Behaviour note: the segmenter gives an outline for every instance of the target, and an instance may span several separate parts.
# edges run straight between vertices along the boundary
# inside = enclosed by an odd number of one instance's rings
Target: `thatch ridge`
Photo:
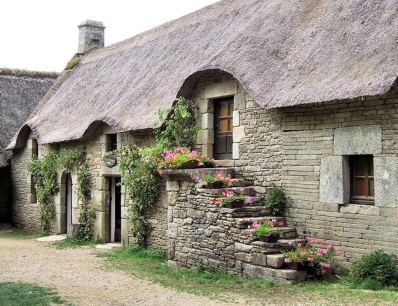
[[[233,75],[255,101],[265,108],[272,108],[385,94],[396,80],[398,72],[398,3],[393,0],[378,1],[374,0],[321,1],[307,0],[225,0],[111,46],[93,51],[87,54],[52,95],[27,123],[35,132],[40,143],[57,142],[81,138],[94,121],[104,121],[118,131],[139,130],[150,128],[159,123],[155,113],[157,109],[170,107],[185,81],[196,72],[214,69],[225,71]]]
[[[19,77],[26,76],[24,77],[43,78],[51,78],[56,79],[59,75],[59,73],[57,72],[34,71],[22,69],[2,68],[0,68],[0,75],[5,75]]]

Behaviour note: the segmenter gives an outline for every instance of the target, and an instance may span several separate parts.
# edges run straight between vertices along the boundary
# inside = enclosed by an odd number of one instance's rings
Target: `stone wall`
[[[38,209],[39,207],[36,200],[34,187],[31,176],[28,172],[27,163],[32,157],[32,143],[31,138],[29,138],[25,147],[19,150],[14,150],[11,164],[12,182],[13,189],[12,194],[13,203],[12,208],[12,222],[15,226],[20,227],[27,231],[36,232],[41,231],[40,215]]]
[[[349,262],[380,248],[388,252],[398,253],[398,239],[396,235],[398,228],[397,218],[398,210],[397,185],[398,145],[397,130],[398,116],[397,112],[398,100],[393,94],[384,98],[369,98],[361,100],[326,103],[315,105],[281,109],[283,121],[283,147],[282,186],[290,199],[286,214],[289,221],[303,235],[312,235],[342,248],[342,254],[337,258],[340,265],[349,266]],[[348,174],[344,172],[344,156],[369,153],[374,156],[375,176],[375,206],[349,204]],[[341,171],[337,176],[336,171]]]

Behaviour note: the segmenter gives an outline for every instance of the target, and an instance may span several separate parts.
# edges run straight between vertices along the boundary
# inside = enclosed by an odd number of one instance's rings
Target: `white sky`
[[[0,0],[0,67],[14,68],[45,71],[62,71],[66,64],[78,50],[78,24],[86,18],[103,22],[105,27],[105,46],[109,45],[120,41],[211,4],[218,0],[89,0]]]

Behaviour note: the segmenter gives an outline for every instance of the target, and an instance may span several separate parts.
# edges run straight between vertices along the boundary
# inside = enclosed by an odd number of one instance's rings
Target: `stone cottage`
[[[57,76],[57,73],[50,73],[20,70],[14,69],[3,69],[0,69],[0,137],[0,223],[11,222],[12,206],[12,202],[11,198],[12,190],[10,164],[11,156],[10,152],[5,151],[7,146],[14,135],[25,121],[54,82]]]
[[[92,200],[101,203],[96,215],[95,238],[111,241],[120,240],[125,245],[133,242],[129,236],[126,208],[129,204],[117,184],[122,175],[116,167],[108,168],[103,161],[104,154],[128,140],[142,147],[152,142],[151,128],[160,124],[154,111],[170,107],[179,95],[196,101],[202,117],[201,128],[197,138],[197,147],[205,156],[214,157],[223,171],[234,175],[231,188],[244,187],[258,204],[273,182],[287,193],[288,201],[284,216],[287,226],[284,230],[285,239],[273,245],[252,241],[246,228],[255,218],[271,216],[266,206],[249,206],[240,210],[222,208],[210,204],[211,194],[197,187],[187,173],[164,173],[165,189],[146,217],[152,228],[147,239],[149,247],[167,249],[171,265],[192,267],[201,264],[207,269],[226,269],[253,277],[270,277],[292,281],[301,277],[298,272],[285,269],[279,250],[295,237],[313,236],[343,249],[336,259],[339,266],[346,266],[364,254],[380,248],[398,254],[397,240],[398,184],[397,90],[398,4],[394,1],[337,1],[225,0],[111,46],[103,47],[103,25],[88,20],[80,25],[79,51],[81,62],[72,69],[63,72],[52,92],[45,97],[8,146],[13,152],[12,172],[17,183],[14,200],[15,216],[22,226],[37,230],[36,213],[28,199],[34,198],[30,184],[21,168],[32,153],[32,141],[36,138],[40,148],[57,150],[84,145],[95,182]],[[54,231],[64,233],[68,224],[76,222],[77,201],[72,191],[76,178],[74,173],[59,173],[60,190],[55,202]]]

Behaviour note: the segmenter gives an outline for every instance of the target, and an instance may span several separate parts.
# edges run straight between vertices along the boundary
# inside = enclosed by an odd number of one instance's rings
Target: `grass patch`
[[[18,228],[14,228],[10,231],[4,232],[0,234],[0,237],[3,238],[16,239],[21,240],[25,240],[36,239],[42,237],[49,236],[49,234],[45,232],[35,233],[28,232],[23,230],[23,229]]]
[[[70,305],[65,300],[58,296],[56,294],[53,290],[35,285],[18,282],[17,283],[11,282],[4,282],[0,284],[0,306],[19,306],[23,305],[38,306],[55,305],[53,304],[62,305]]]
[[[167,257],[163,252],[133,247],[129,248],[118,248],[106,253],[101,253],[97,255],[106,258],[106,269],[120,269],[138,278],[143,278],[170,288],[223,301],[231,302],[242,299],[248,303],[255,301],[267,305],[271,304],[276,305],[308,304],[317,305],[329,304],[334,305],[356,305],[361,304],[384,305],[396,305],[398,301],[398,293],[390,290],[373,291],[350,288],[336,279],[310,282],[294,285],[282,285],[272,281],[256,280],[250,280],[244,277],[230,274],[223,271],[214,273],[203,272],[200,268],[194,269],[176,269],[166,265]]]
[[[53,243],[53,244],[57,249],[61,249],[76,248],[87,246],[90,247],[94,247],[99,244],[103,244],[103,242],[93,241],[90,240],[88,241],[75,240],[71,241],[67,239],[62,241]]]

